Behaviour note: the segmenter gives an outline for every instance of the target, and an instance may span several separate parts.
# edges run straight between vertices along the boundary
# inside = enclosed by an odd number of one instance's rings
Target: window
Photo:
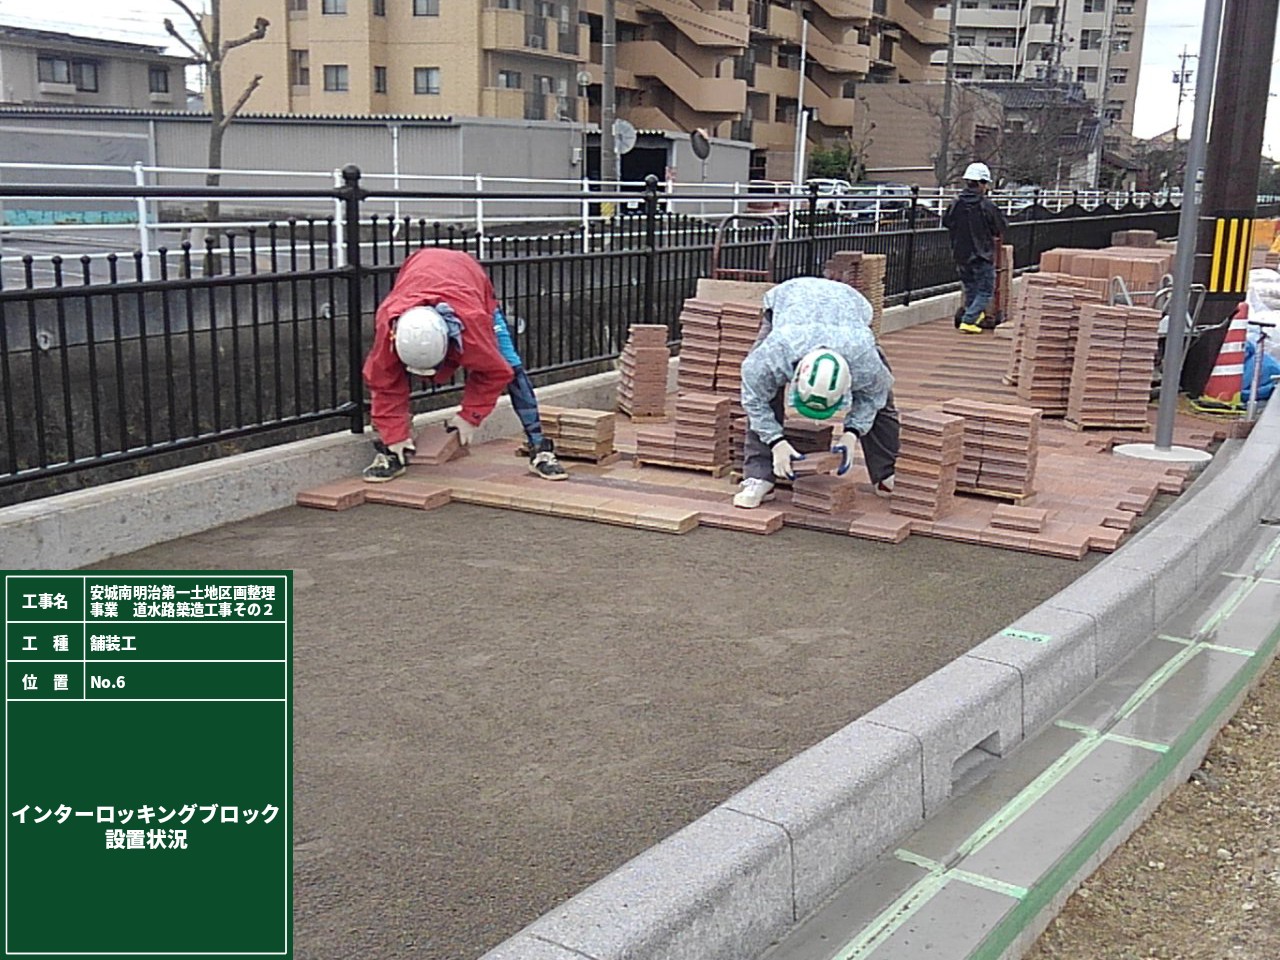
[[[376,94],[386,94],[388,91],[388,76],[387,67],[383,66],[373,66],[373,92]]]
[[[345,15],[347,12],[347,0],[322,0],[322,14],[329,15]]]
[[[440,95],[440,67],[414,67],[414,93],[420,95]]]
[[[75,61],[72,65],[72,74],[75,87],[78,91],[87,92],[95,92],[99,91],[98,64],[93,61]]]
[[[1122,30],[1117,31],[1113,49],[1117,52],[1128,52],[1132,50],[1133,31]]]
[[[1115,85],[1126,85],[1128,81],[1129,72],[1128,68],[1115,68],[1110,71],[1109,79],[1111,83]]]
[[[1081,30],[1079,44],[1079,49],[1083,51],[1100,49],[1102,41],[1102,31],[1094,29]]]
[[[1106,9],[1106,0],[1084,0],[1083,7],[1083,13],[1104,13]]]
[[[1076,81],[1082,83],[1096,83],[1098,80],[1098,68],[1093,66],[1082,66],[1077,68],[1077,74]]]
[[[67,84],[71,83],[71,66],[69,61],[61,58],[47,57],[38,57],[37,61],[38,73],[38,81],[45,83],[56,83]]]
[[[440,16],[440,11],[439,0],[413,0],[413,16]]]
[[[1134,14],[1135,4],[1130,0],[1118,0],[1116,7],[1116,15],[1130,16]]]
[[[328,92],[345,92],[349,90],[348,65],[325,65],[323,69],[324,73],[324,89]]]
[[[386,17],[386,0],[373,0],[372,7],[373,16]]]
[[[985,69],[985,79],[990,80],[1013,80],[1013,70],[1012,66],[987,66]]]
[[[151,66],[149,69],[149,89],[151,93],[158,93],[162,94],[170,92],[170,71],[168,67],[158,66]]]
[[[309,51],[301,49],[290,50],[290,81],[293,86],[308,87],[310,82],[309,69]]]
[[[954,78],[958,80],[969,80],[973,79],[974,71],[972,67],[962,67],[958,66],[954,68]]]
[[[308,0],[289,0],[288,8],[289,12],[306,12],[308,8]]]
[[[970,32],[957,32],[956,39],[956,45],[959,47],[972,47],[976,45],[976,33]]]
[[[500,88],[511,89],[522,89],[522,76],[519,71],[509,70],[499,70],[497,76],[497,84]]]

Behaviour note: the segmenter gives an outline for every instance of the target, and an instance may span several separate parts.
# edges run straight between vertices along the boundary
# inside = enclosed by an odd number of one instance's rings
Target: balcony
[[[870,19],[873,13],[873,7],[878,4],[882,5],[886,0],[816,0],[816,5],[834,19],[841,20],[860,20],[864,21]]]
[[[632,72],[635,76],[653,78],[661,82],[693,110],[701,113],[724,114],[741,114],[746,106],[747,84],[737,79],[702,77],[687,64],[658,41],[638,41],[619,44],[617,56],[618,67]]]
[[[805,82],[805,102],[807,107],[816,108],[818,121],[826,126],[851,127],[855,121],[856,100],[830,96],[810,79]]]
[[[756,82],[753,88],[754,92],[792,98],[796,97],[799,83],[799,69],[791,69],[772,66],[764,66],[758,65],[756,69]]]
[[[648,9],[668,19],[674,27],[696,44],[711,47],[745,48],[749,41],[749,21],[746,12],[738,13],[723,11],[705,11],[695,7],[686,0],[645,0],[637,5],[641,9]]]
[[[525,111],[525,92],[519,89],[495,87],[484,87],[481,92],[481,112],[483,116],[507,119],[519,119],[524,117]]]
[[[525,47],[525,15],[520,11],[500,9],[486,9],[481,12],[481,43],[484,50],[523,51]]]
[[[868,47],[856,45],[856,34],[849,33],[850,40],[834,43],[820,36],[808,46],[809,56],[827,71],[836,74],[854,73],[861,74],[868,72],[870,59]]]
[[[770,37],[795,43],[799,42],[801,33],[800,18],[796,10],[777,6],[770,4],[765,11],[766,15],[763,19],[763,26],[753,26],[753,29]]]
[[[923,44],[933,46],[947,46],[948,30],[946,22],[933,18],[933,9],[937,4],[923,3],[916,0],[887,0],[887,17],[909,34]],[[989,17],[1010,17],[1011,21],[1007,24],[1002,21],[998,23],[984,18],[983,25],[989,27],[1006,27],[1013,28],[1017,26],[1019,15],[1017,11],[985,11]]]

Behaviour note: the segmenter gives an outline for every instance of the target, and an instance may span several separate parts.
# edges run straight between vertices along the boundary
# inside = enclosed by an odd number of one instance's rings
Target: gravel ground
[[[1219,734],[1201,767],[1159,807],[1153,816],[1084,883],[1024,960],[1265,960],[1280,958],[1280,669],[1271,668],[1234,718]]]

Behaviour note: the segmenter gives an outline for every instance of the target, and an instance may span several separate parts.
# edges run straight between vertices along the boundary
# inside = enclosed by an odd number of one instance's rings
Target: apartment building
[[[28,106],[105,107],[144,109],[186,109],[185,59],[168,55],[159,47],[0,24],[0,102]]]
[[[1108,134],[1131,135],[1147,5],[1147,0],[958,0],[955,68],[957,80],[1031,80],[1081,83],[1088,99],[1097,104]]]
[[[263,15],[273,24],[265,39],[235,50],[225,67],[229,97],[259,73],[264,78],[250,106],[254,112],[299,114],[472,116],[599,122],[601,115],[604,0],[224,0],[225,36],[237,36]],[[856,125],[858,84],[942,79],[942,69],[931,62],[947,42],[946,23],[935,16],[942,0],[616,0],[616,112],[642,130],[685,131],[704,129],[716,136],[753,142],[753,176],[790,179],[800,103],[810,112],[809,139],[812,146],[841,138]],[[808,65],[801,94],[801,45]],[[802,9],[810,22],[805,37]]]

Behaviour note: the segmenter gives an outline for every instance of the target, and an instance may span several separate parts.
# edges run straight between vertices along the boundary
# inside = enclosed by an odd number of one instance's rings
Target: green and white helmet
[[[848,363],[843,356],[828,348],[823,347],[811,351],[804,356],[797,367],[791,386],[791,401],[798,413],[815,420],[824,420],[832,417],[846,405],[851,384],[851,377]]]

